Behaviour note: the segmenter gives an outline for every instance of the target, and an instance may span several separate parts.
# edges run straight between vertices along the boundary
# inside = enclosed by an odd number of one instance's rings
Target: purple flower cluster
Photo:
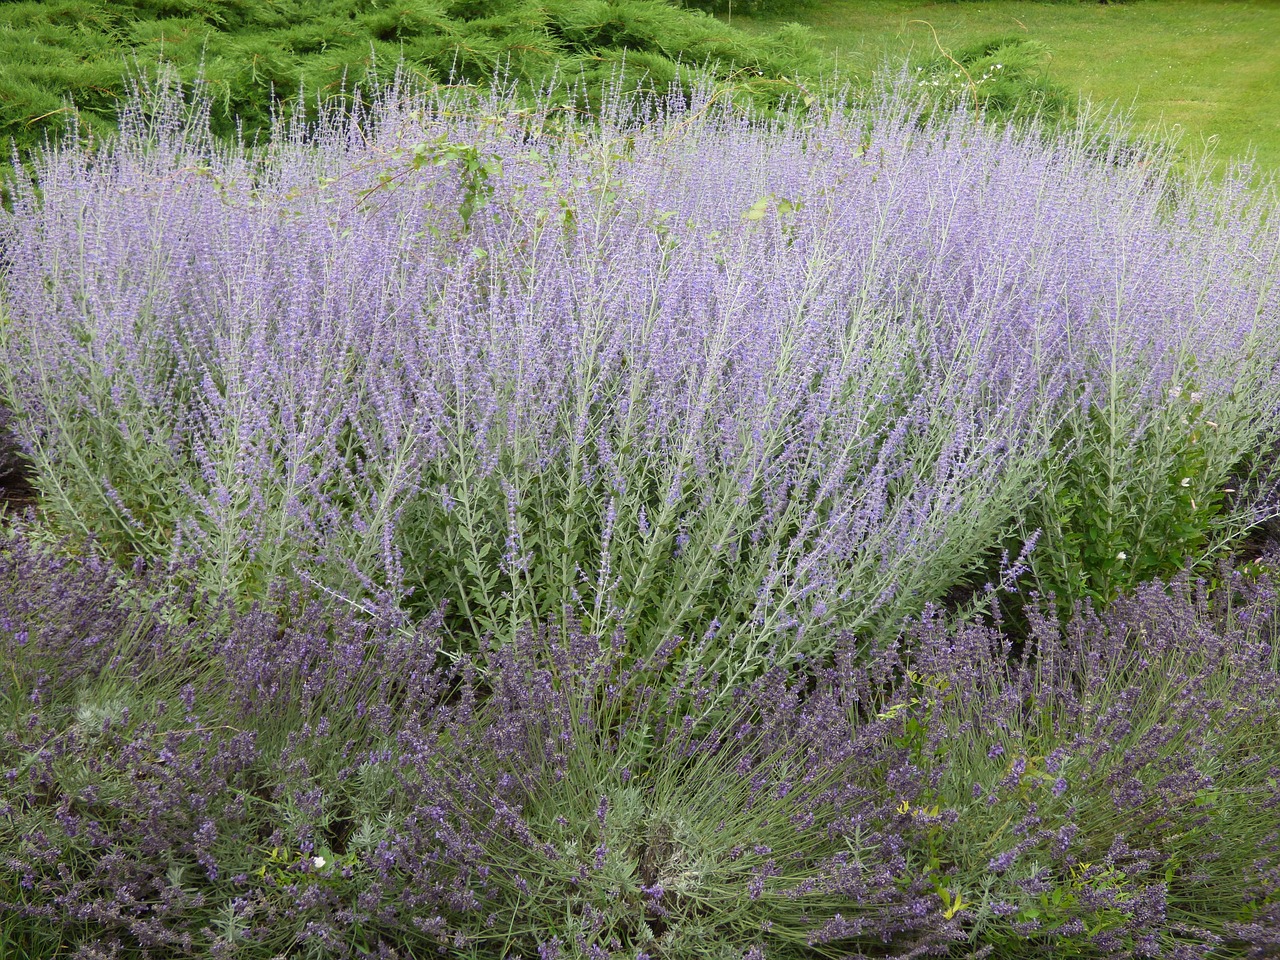
[[[327,117],[311,132],[283,127],[261,151],[219,149],[174,92],[129,107],[119,142],[96,154],[73,144],[48,152],[0,222],[7,266],[3,378],[52,523],[65,534],[91,534],[118,559],[196,557],[200,586],[250,603],[278,584],[317,585],[356,603],[390,601],[425,617],[445,601],[448,631],[458,651],[572,610],[594,634],[622,627],[638,656],[674,635],[709,638],[686,655],[726,669],[757,669],[769,650],[820,656],[843,629],[890,635],[902,619],[982,576],[1045,482],[1056,425],[1074,409],[1132,407],[1140,434],[1192,369],[1204,416],[1239,438],[1220,474],[1276,421],[1271,319],[1280,314],[1271,268],[1277,238],[1243,199],[1192,191],[1173,205],[1150,170],[1099,166],[1080,140],[1049,145],[973,125],[961,115],[922,130],[901,98],[868,108],[834,100],[809,118],[754,125],[701,101],[675,108],[622,103],[593,127],[495,95],[421,94],[394,84],[365,115]]]
[[[2,681],[11,712],[0,751],[5,842],[0,843],[0,900],[32,939],[162,950],[168,955],[269,956],[301,943],[333,954],[469,947],[485,957],[564,948],[574,956],[672,956],[705,938],[744,950],[769,940],[836,947],[899,943],[942,945],[959,933],[941,922],[930,884],[912,876],[911,845],[922,829],[895,812],[898,800],[873,786],[884,777],[913,798],[921,787],[903,752],[876,722],[857,728],[858,709],[830,675],[814,695],[779,668],[737,694],[737,719],[717,726],[694,721],[690,712],[717,680],[694,670],[658,691],[676,643],[638,667],[621,663],[621,639],[603,643],[570,623],[557,630],[527,630],[480,662],[437,663],[435,628],[380,630],[325,617],[320,607],[294,605],[288,622],[254,610],[219,631],[164,626],[136,603],[113,594],[99,567],[80,570],[12,538],[4,552],[4,655],[25,668]],[[42,613],[66,606],[65,628],[42,629]]]
[[[1264,957],[1280,936],[1274,909],[1280,898],[1280,668],[1274,646],[1276,589],[1271,580],[1227,575],[1234,606],[1216,610],[1187,583],[1145,588],[1102,616],[1085,613],[1059,628],[1048,613],[1037,622],[1038,657],[1016,657],[996,630],[926,618],[910,632],[910,655],[842,641],[831,666],[799,671],[778,665],[733,692],[724,718],[698,719],[722,677],[674,660],[678,639],[639,665],[623,658],[624,638],[590,636],[574,621],[521,630],[514,642],[454,663],[440,656],[439,619],[416,629],[332,617],[317,604],[279,602],[288,615],[231,612],[222,627],[184,615],[192,600],[147,610],[99,564],[70,564],[11,536],[0,553],[0,655],[16,669],[0,680],[6,720],[0,750],[0,903],[9,937],[33,955],[55,942],[118,955],[270,957],[301,948],[331,955],[681,957],[714,943],[727,956],[913,956],[999,949],[1000,955],[1209,956],[1219,949]]]

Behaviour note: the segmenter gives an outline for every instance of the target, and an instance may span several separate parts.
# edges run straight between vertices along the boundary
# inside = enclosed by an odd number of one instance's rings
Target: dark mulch
[[[7,513],[20,512],[36,503],[36,493],[30,481],[28,466],[17,447],[7,427],[10,412],[0,404],[0,509]]]
[[[36,492],[25,477],[16,477],[10,476],[0,481],[0,512],[11,514],[19,513],[36,504],[37,500]]]

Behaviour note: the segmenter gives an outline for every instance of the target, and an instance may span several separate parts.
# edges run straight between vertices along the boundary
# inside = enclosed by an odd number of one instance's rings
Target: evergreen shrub
[[[317,101],[367,96],[372,77],[391,73],[398,63],[426,82],[485,85],[501,74],[533,93],[559,78],[559,90],[598,102],[601,81],[630,88],[664,90],[675,80],[689,88],[700,82],[734,77],[736,95],[760,105],[776,103],[795,90],[786,80],[818,75],[826,61],[797,24],[757,37],[722,23],[703,13],[654,0],[404,0],[392,5],[366,0],[17,0],[0,6],[0,142],[13,141],[22,156],[74,125],[100,139],[111,131],[136,75],[152,78],[163,64],[189,85],[199,76],[211,101],[210,124],[220,136],[253,138],[269,131],[274,112],[299,106],[313,113]]]

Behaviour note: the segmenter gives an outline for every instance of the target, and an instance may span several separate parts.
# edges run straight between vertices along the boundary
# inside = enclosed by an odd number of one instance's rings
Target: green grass
[[[1254,151],[1259,173],[1280,174],[1280,11],[1280,4],[1271,0],[1151,0],[1129,4],[1050,3],[1014,0],[956,3],[926,3],[915,0],[827,0],[790,17],[812,27],[846,73],[866,74],[890,59],[930,60],[940,55],[933,34],[949,52],[997,36],[1021,36],[1043,44],[1048,54],[1043,68],[1048,78],[1102,106],[1116,105],[1131,112],[1135,126],[1178,136],[1190,157],[1202,157],[1210,150],[1219,170]],[[735,16],[732,24],[754,30],[776,25],[768,19]]]

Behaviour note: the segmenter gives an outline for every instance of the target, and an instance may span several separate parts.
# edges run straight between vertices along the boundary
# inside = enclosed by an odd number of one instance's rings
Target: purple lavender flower
[[[837,954],[942,952],[968,936],[977,890],[989,891],[988,945],[1138,952],[1269,941],[1278,886],[1275,587],[1224,576],[1220,611],[1189,580],[1145,585],[1100,612],[1083,606],[1066,620],[1029,602],[1025,637],[939,607],[999,555],[1059,455],[1060,428],[1133,404],[1133,441],[1156,442],[1184,409],[1249,476],[1231,517],[1263,515],[1271,477],[1251,465],[1276,429],[1274,225],[1249,205],[1192,193],[1174,206],[1137,170],[1098,168],[1078,143],[1042,144],[948,119],[923,132],[902,100],[765,131],[697,102],[645,126],[622,112],[582,131],[544,110],[395,88],[361,117],[321,116],[313,137],[281,136],[260,152],[214,150],[178,97],[128,108],[121,142],[93,155],[71,146],[48,152],[0,220],[8,267],[0,381],[53,530],[97,539],[70,560],[7,539],[0,553],[3,727],[0,808],[18,840],[0,840],[0,906],[33,933],[92,949],[231,956],[244,942],[272,951],[617,956],[644,943],[673,954],[712,935],[737,954],[802,943]],[[1028,548],[1002,560],[984,604],[1037,556]],[[467,185],[468,166],[487,171],[483,198]],[[1106,550],[1110,563],[1139,557],[1131,543]]]
[[[1230,371],[1278,296],[1256,245],[1275,241],[1244,204],[1225,228],[1206,193],[1168,215],[1145,173],[1096,165],[1082,145],[1005,137],[955,116],[922,134],[902,97],[863,107],[834,101],[823,122],[755,128],[704,103],[642,125],[622,105],[598,127],[562,131],[547,109],[398,86],[358,118],[322,115],[310,138],[286,129],[261,153],[216,149],[177,93],[126,108],[119,141],[92,157],[73,147],[48,152],[0,220],[8,260],[4,382],[18,437],[50,496],[45,513],[60,530],[92,533],[119,560],[195,558],[199,584],[246,607],[281,583],[325,591],[338,602],[445,613],[458,653],[571,609],[599,634],[622,628],[637,656],[684,635],[686,654],[739,681],[759,671],[767,654],[825,656],[843,629],[890,637],[904,618],[949,595],[992,557],[1033,500],[1055,428],[1077,403],[1098,403],[1115,371],[1142,412],[1164,410],[1187,344],[1196,344],[1202,408],[1264,406],[1274,383]],[[485,169],[484,197],[469,193],[467,170]]]

